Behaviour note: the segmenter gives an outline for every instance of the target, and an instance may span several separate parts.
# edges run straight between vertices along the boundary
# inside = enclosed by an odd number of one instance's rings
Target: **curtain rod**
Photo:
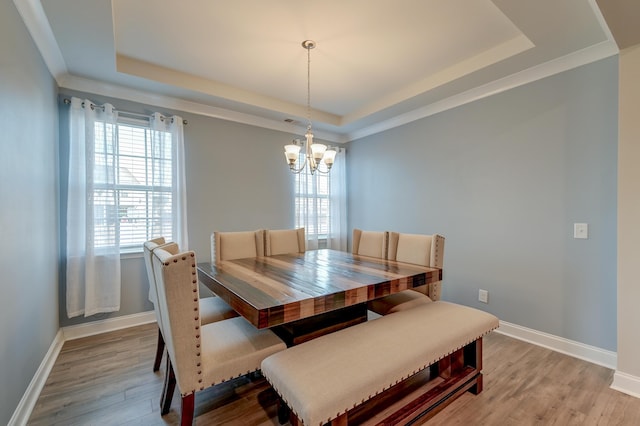
[[[140,117],[148,119],[151,118],[151,115],[144,114],[126,111],[120,110],[115,109],[117,112],[136,117]],[[104,106],[97,105],[93,103],[91,103],[91,107],[94,108],[100,108],[104,110]],[[67,98],[64,98],[64,103],[68,105],[71,104],[71,100]],[[183,125],[187,125],[188,121],[185,119],[183,119]],[[164,119],[170,118],[163,115],[160,116]],[[84,100],[82,104],[84,108]]]

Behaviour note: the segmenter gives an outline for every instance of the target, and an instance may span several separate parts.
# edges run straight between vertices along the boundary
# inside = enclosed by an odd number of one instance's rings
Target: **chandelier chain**
[[[311,109],[310,105],[311,105],[310,99],[311,101],[310,82],[310,52],[311,48],[312,47],[308,46],[306,47],[307,51],[308,60],[307,73],[307,111],[308,125],[310,129],[312,124],[311,121]]]
[[[327,145],[313,142],[314,136],[312,132],[311,111],[310,66],[311,68],[310,50],[316,47],[314,40],[303,40],[302,45],[307,51],[307,114],[308,124],[307,131],[305,135],[306,140],[303,142],[298,139],[294,139],[293,143],[285,146],[285,157],[291,171],[297,174],[302,172],[308,164],[309,171],[312,175],[316,172],[324,174],[328,174],[331,168],[334,163],[337,151],[331,147],[327,147]],[[296,165],[300,157],[301,148],[304,148],[303,154],[304,158],[299,168]],[[319,166],[323,163],[325,168],[323,171]]]

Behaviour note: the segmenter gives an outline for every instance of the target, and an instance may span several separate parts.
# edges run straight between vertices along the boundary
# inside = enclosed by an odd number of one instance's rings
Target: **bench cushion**
[[[314,426],[326,423],[479,338],[499,326],[498,319],[490,314],[476,309],[441,301],[437,301],[392,314],[317,338],[273,355],[263,360],[261,367],[263,374],[290,408],[305,425]]]

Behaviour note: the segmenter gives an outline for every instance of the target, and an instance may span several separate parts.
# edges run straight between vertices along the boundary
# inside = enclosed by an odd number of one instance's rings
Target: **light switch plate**
[[[588,239],[588,224],[586,223],[574,223],[574,238],[579,239]]]

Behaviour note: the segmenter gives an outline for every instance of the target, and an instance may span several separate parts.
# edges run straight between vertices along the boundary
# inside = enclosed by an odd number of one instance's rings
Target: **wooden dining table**
[[[217,263],[199,263],[197,267],[199,280],[257,328],[270,328],[290,346],[367,320],[367,302],[373,299],[442,280],[442,269],[427,267],[364,256],[328,249],[320,249],[299,253],[221,261]]]

